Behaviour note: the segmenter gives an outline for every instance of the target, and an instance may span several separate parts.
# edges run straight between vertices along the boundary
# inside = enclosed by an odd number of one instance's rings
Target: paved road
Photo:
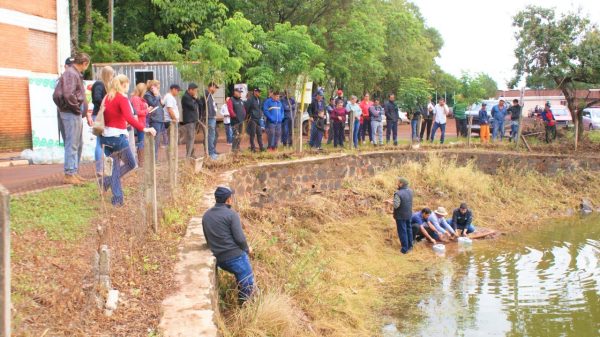
[[[50,187],[63,185],[63,164],[53,164],[51,165],[34,165],[0,168],[0,184],[4,185],[11,193],[21,193]],[[94,178],[94,167],[93,163],[83,163],[79,173],[86,178]],[[223,130],[220,130],[220,139],[216,150],[221,153],[229,153],[232,148],[225,143]],[[410,125],[403,124],[399,128],[399,139],[410,139]],[[452,136],[456,135],[456,129],[454,120],[448,120],[447,135]],[[185,155],[185,146],[180,144],[179,149],[180,158]],[[245,149],[249,148],[248,138],[245,137],[241,147]],[[202,152],[202,144],[196,144],[196,150],[198,154]],[[266,146],[266,135],[262,136]]]

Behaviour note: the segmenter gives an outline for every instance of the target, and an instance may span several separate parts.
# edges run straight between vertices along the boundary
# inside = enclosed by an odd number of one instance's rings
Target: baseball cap
[[[74,62],[74,58],[72,57],[68,57],[65,61],[65,65],[70,65]]]
[[[228,187],[224,186],[219,186],[215,191],[214,195],[217,203],[224,203],[230,196],[234,194],[234,190]]]
[[[242,93],[243,91],[243,89],[239,87],[235,87],[237,88],[234,88],[234,91]]]
[[[254,87],[253,91],[257,92],[261,92],[261,89],[258,87]]]
[[[198,87],[198,85],[196,83],[192,82],[190,84],[189,82],[188,89],[188,90],[193,89],[199,88]]]

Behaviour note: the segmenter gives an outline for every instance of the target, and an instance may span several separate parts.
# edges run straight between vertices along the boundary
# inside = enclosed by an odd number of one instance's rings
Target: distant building
[[[567,103],[562,91],[555,89],[525,89],[523,97],[523,102],[525,111],[531,111],[537,106],[543,107],[548,100],[553,105],[562,105],[566,107]],[[579,99],[586,99],[587,102],[591,102],[600,99],[600,90],[596,89],[590,90],[576,90],[576,97]],[[521,90],[497,90],[496,99],[503,97],[508,101],[521,98]]]
[[[67,0],[0,0],[0,44],[4,50],[0,53],[0,152],[19,150],[32,147],[32,133],[29,88],[30,77],[54,79],[63,71],[64,60],[70,56],[69,4]],[[55,107],[47,107],[55,110]]]

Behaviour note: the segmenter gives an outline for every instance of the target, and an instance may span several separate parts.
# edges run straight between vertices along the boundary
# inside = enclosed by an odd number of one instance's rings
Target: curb
[[[20,159],[22,160],[16,160],[0,161],[0,168],[3,168],[15,166],[24,166],[29,165],[29,161],[24,159]]]

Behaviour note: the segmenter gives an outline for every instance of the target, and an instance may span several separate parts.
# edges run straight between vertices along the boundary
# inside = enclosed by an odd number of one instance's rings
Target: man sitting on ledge
[[[239,290],[238,297],[241,304],[250,298],[254,289],[254,280],[252,267],[249,261],[249,257],[252,253],[252,249],[248,244],[242,228],[240,217],[231,207],[233,203],[233,195],[234,191],[227,187],[218,187],[215,192],[215,196],[216,202],[215,206],[206,211],[202,219],[203,232],[209,247],[213,254],[216,258],[218,267],[230,273],[234,274]]]
[[[459,208],[458,208],[453,211],[453,215],[450,224],[455,231],[460,231],[460,236],[468,236],[466,235],[472,233],[476,230],[472,222],[473,218],[471,210],[469,210],[467,204],[463,202],[461,203]]]

